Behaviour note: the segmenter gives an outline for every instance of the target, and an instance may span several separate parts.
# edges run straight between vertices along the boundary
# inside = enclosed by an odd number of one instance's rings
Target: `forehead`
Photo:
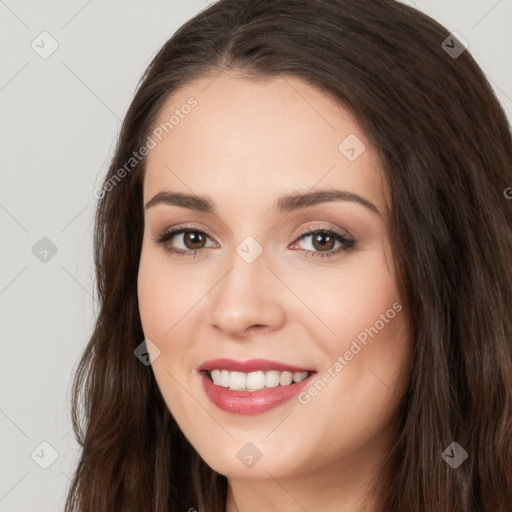
[[[246,201],[251,197],[259,202],[289,191],[333,187],[368,196],[383,212],[386,193],[383,178],[375,152],[352,114],[323,91],[297,78],[284,76],[254,80],[224,73],[220,75],[198,79],[174,92],[166,101],[155,122],[151,136],[155,144],[147,156],[144,184],[144,202],[163,189],[222,197],[229,194],[231,198],[243,195]]]

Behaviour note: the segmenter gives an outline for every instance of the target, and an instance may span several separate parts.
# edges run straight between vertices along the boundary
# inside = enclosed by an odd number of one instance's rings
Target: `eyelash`
[[[323,258],[331,257],[354,248],[355,244],[354,240],[331,229],[323,228],[312,229],[306,228],[298,233],[295,243],[309,236],[321,233],[326,234],[342,244],[341,248],[327,252],[304,250],[303,251],[310,254],[314,257]],[[206,248],[190,250],[176,249],[170,246],[164,245],[177,235],[188,232],[199,233],[211,239],[205,232],[192,226],[190,226],[168,231],[162,232],[158,237],[154,238],[155,242],[164,246],[165,251],[181,257],[195,257],[199,253]]]

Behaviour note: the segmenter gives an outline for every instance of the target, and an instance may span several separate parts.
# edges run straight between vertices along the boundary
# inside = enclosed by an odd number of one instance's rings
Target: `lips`
[[[253,415],[262,413],[277,407],[300,393],[303,388],[309,384],[315,371],[311,369],[263,359],[255,359],[244,361],[239,361],[228,359],[216,359],[202,363],[197,369],[200,374],[203,388],[207,396],[213,404],[223,411],[238,414]],[[256,391],[242,391],[230,389],[213,383],[210,376],[212,370],[227,370],[231,372],[240,372],[249,374],[251,372],[289,372],[294,374],[307,373],[307,377],[302,380],[286,385],[276,385],[275,387],[260,389]]]
[[[315,370],[263,359],[253,359],[245,361],[240,361],[223,358],[221,359],[215,359],[204,362],[198,368],[199,371],[204,370],[225,369],[225,370],[242,372],[246,373],[260,370],[263,371],[271,371],[269,370],[296,372],[312,372]]]

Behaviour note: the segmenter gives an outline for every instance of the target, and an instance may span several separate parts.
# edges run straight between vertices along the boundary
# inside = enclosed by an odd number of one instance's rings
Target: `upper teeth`
[[[308,372],[297,372],[293,373],[288,371],[257,371],[246,373],[233,371],[214,369],[209,372],[214,384],[220,386],[239,391],[252,391],[276,387],[279,385],[284,386],[290,385],[293,382],[299,382],[303,380],[308,376]]]

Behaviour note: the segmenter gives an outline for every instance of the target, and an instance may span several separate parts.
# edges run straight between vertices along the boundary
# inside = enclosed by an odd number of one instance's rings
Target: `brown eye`
[[[198,231],[187,231],[189,230],[183,232],[183,242],[187,248],[192,250],[196,249],[200,249],[204,247],[206,239],[206,236],[202,233]]]
[[[307,229],[299,233],[299,237],[292,247],[295,248],[300,245],[296,242],[301,242],[302,248],[306,255],[317,257],[326,257],[333,256],[352,249],[355,245],[355,240],[333,230],[327,229],[319,229],[315,230]]]
[[[158,237],[154,239],[156,243],[161,244],[167,252],[180,256],[197,255],[201,253],[206,249],[211,247],[215,247],[215,243],[208,245],[206,245],[209,239],[213,242],[207,234],[200,230],[196,229],[185,229],[187,228],[164,232]]]
[[[328,232],[324,231],[319,231],[312,235],[312,241],[314,248],[320,251],[328,251],[334,249],[336,241],[335,237],[330,236]]]

